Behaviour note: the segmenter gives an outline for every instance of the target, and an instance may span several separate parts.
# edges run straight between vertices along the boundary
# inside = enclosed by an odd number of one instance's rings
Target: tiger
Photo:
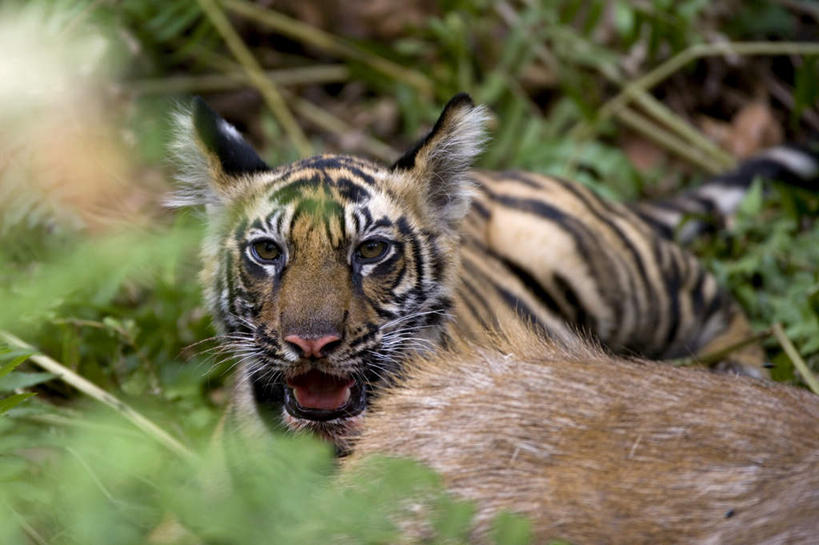
[[[720,216],[730,212],[724,190],[744,187],[729,176],[671,203],[658,202],[629,205],[606,201],[587,188],[558,177],[526,172],[472,170],[472,165],[486,141],[487,107],[475,105],[467,94],[458,94],[447,103],[430,132],[389,167],[355,156],[324,154],[274,168],[266,164],[240,133],[199,98],[179,117],[174,149],[180,172],[172,206],[205,206],[207,217],[202,253],[201,283],[223,347],[236,357],[238,371],[225,425],[252,435],[282,429],[311,432],[332,442],[340,453],[346,452],[373,398],[400,375],[405,362],[416,354],[434,352],[458,340],[481,340],[491,331],[519,322],[548,338],[585,338],[612,353],[660,360],[712,354],[751,336],[751,327],[737,304],[695,257],[671,237],[693,206]],[[756,160],[760,164],[802,178],[815,175],[816,159],[789,148]],[[766,378],[762,348],[752,344],[732,352],[717,365],[718,369]],[[708,223],[698,220],[690,224],[703,231]]]
[[[475,514],[468,543],[492,543],[492,523],[502,511],[524,515],[531,525],[530,543],[637,544],[816,544],[819,526],[819,396],[804,389],[778,383],[616,357],[581,342],[560,343],[515,327],[477,341],[454,341],[446,349],[408,361],[401,379],[375,399],[351,454],[340,461],[340,479],[345,487],[357,487],[383,474],[383,457],[411,458],[436,472],[450,494],[473,503]],[[399,523],[402,543],[439,543],[429,519],[436,506],[426,490],[401,500],[392,519]]]

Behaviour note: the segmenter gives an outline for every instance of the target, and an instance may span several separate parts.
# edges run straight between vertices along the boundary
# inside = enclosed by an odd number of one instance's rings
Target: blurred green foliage
[[[281,437],[257,447],[261,459],[249,457],[247,486],[227,497],[202,482],[202,469],[188,466],[115,418],[99,418],[76,391],[26,362],[28,353],[0,346],[0,543],[106,544],[155,542],[164,543],[325,543],[332,534],[338,542],[399,543],[389,514],[419,495],[427,499],[429,525],[440,543],[464,543],[474,509],[443,494],[436,476],[410,462],[389,460],[374,464],[355,489],[336,486],[331,452],[314,440]],[[702,0],[520,2],[511,5],[517,22],[504,24],[496,2],[448,0],[420,26],[391,41],[361,38],[353,41],[357,46],[426,75],[434,81],[435,97],[429,97],[354,60],[338,59],[364,87],[363,108],[385,97],[394,103],[401,128],[389,138],[396,147],[407,144],[435,119],[444,100],[464,89],[495,112],[493,139],[480,164],[487,168],[520,168],[571,177],[612,198],[629,199],[656,193],[659,180],[669,186],[664,166],[645,173],[634,168],[618,143],[623,129],[610,121],[598,126],[593,139],[568,139],[569,130],[590,119],[618,89],[611,81],[629,79],[623,60],[642,49],[642,71],[708,38],[709,3]],[[202,217],[186,212],[173,217],[154,211],[148,228],[94,232],[77,216],[56,207],[33,188],[31,172],[0,163],[0,325],[138,409],[176,437],[198,449],[206,444],[224,402],[225,371],[232,364],[213,351],[212,330],[196,280]],[[750,195],[734,225],[698,242],[695,249],[735,294],[760,329],[779,321],[815,370],[819,367],[819,196],[776,184],[769,192],[760,185]],[[195,1],[126,0],[114,3],[83,0],[26,3],[25,9],[62,12],[63,21],[83,21],[102,29],[119,51],[117,83],[126,91],[110,114],[140,168],[167,175],[174,166],[165,164],[171,114],[179,97],[129,97],[129,81],[180,73],[208,73],[218,69],[213,57],[229,58],[223,44]],[[800,18],[778,2],[749,1],[719,29],[728,39],[761,39],[792,34]],[[806,60],[795,74],[792,124],[818,97],[815,60]],[[265,157],[275,164],[293,159],[295,154],[268,112],[260,113]],[[514,544],[531,542],[529,523],[511,514],[498,517],[491,533],[497,543]],[[527,76],[536,65],[555,81],[547,96],[534,97],[527,88]],[[772,341],[768,347],[777,380],[798,382],[789,361]],[[309,50],[288,44],[282,66],[316,63]],[[243,23],[256,53],[273,43]],[[315,134],[317,149],[333,147]],[[59,34],[66,24],[42,30]],[[687,182],[677,175],[672,191]]]
[[[50,434],[11,433],[14,420],[0,420],[0,434],[10,438],[0,446],[0,541],[5,545],[23,545],[33,540],[40,543],[94,545],[156,543],[287,544],[328,543],[390,544],[403,542],[395,522],[399,517],[414,520],[435,543],[466,544],[473,511],[470,505],[447,496],[438,477],[425,467],[407,460],[377,458],[338,482],[331,451],[326,445],[307,437],[281,436],[251,445],[235,482],[241,485],[230,488],[216,449],[190,465],[110,418],[85,410],[81,429],[58,427]],[[528,524],[519,518],[499,518],[498,544],[524,543]]]

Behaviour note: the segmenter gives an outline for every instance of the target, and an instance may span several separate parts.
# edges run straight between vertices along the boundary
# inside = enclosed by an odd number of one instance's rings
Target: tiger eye
[[[383,256],[386,252],[388,248],[388,242],[381,240],[370,240],[362,243],[357,250],[357,254],[360,259],[367,260],[374,260]]]
[[[281,251],[278,245],[274,242],[270,240],[260,240],[252,244],[252,250],[255,255],[260,261],[269,262],[275,261],[281,255]]]

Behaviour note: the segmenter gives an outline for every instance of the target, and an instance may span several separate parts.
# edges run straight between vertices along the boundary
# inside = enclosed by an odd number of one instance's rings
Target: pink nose
[[[307,358],[313,357],[317,358],[324,357],[322,351],[331,344],[340,340],[340,337],[333,335],[327,335],[317,338],[306,339],[296,335],[287,335],[284,340],[297,346],[301,349],[302,357]]]

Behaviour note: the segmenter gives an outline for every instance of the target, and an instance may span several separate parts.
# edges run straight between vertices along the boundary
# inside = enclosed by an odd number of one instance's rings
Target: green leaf
[[[34,372],[30,373],[18,372],[14,372],[4,377],[0,378],[0,391],[11,391],[20,388],[27,388],[50,380],[57,375],[45,372]]]
[[[28,465],[26,461],[22,456],[18,456],[14,454],[4,454],[0,454],[0,470],[0,482],[6,483],[14,479],[18,479],[21,480],[25,478],[25,472]]]
[[[6,412],[15,407],[27,399],[37,394],[33,393],[22,393],[20,394],[15,394],[4,399],[0,400],[0,416]]]
[[[533,538],[531,525],[528,519],[519,514],[505,512],[501,512],[494,519],[492,525],[492,535],[494,542],[499,545],[525,545],[533,542]]]
[[[634,35],[634,30],[636,26],[636,14],[634,8],[627,2],[619,1],[614,4],[614,25],[619,35],[625,37],[630,37]]]
[[[744,198],[739,208],[738,212],[744,216],[744,217],[751,218],[758,216],[763,207],[763,196],[762,185],[760,181],[756,180]]]
[[[453,500],[452,498],[444,498],[439,502],[438,509],[438,515],[433,522],[436,530],[438,540],[442,542],[466,542],[475,512],[474,504],[466,502]]]
[[[603,2],[592,2],[588,9],[588,13],[584,23],[583,32],[585,35],[589,35],[597,26],[607,4]]]
[[[0,379],[1,379],[13,371],[17,367],[28,359],[34,353],[30,352],[26,352],[22,353],[18,352],[14,352],[7,355],[3,355],[2,359],[6,359],[6,357],[12,354],[19,354],[10,361],[0,366]]]

